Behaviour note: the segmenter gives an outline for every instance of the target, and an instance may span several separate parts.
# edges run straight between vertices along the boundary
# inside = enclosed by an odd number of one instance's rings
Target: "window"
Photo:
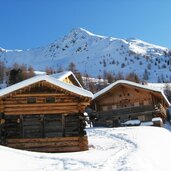
[[[117,106],[116,105],[112,105],[112,109],[117,109]]]
[[[34,97],[28,97],[27,100],[28,105],[29,104],[33,104],[36,103],[36,98]]]
[[[134,106],[140,106],[139,102],[134,102]]]
[[[46,103],[55,103],[55,97],[46,97]]]
[[[144,103],[144,105],[149,105],[150,104],[148,100],[145,100]]]
[[[108,110],[108,106],[103,106],[102,109],[103,111],[107,111]]]

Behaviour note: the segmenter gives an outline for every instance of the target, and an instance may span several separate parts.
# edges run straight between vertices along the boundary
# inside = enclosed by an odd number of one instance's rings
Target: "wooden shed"
[[[138,119],[143,122],[144,121],[151,121],[153,117],[160,117],[164,120],[166,119],[167,115],[166,111],[170,104],[163,92],[147,87],[147,86],[128,81],[122,80],[120,80],[113,83],[107,87],[98,92],[94,95],[94,98],[91,103],[91,107],[94,109],[94,113],[91,114],[95,116],[95,120],[93,121],[95,126],[111,126],[109,127],[119,126],[123,123],[128,120],[134,119]]]
[[[86,133],[84,129],[85,128],[84,117],[83,113],[85,108],[89,103],[93,96],[92,93],[80,87],[65,83],[54,78],[46,75],[36,76],[27,80],[21,82],[1,90],[0,91],[0,144],[5,146],[34,151],[51,152],[66,152],[88,150],[88,143]]]

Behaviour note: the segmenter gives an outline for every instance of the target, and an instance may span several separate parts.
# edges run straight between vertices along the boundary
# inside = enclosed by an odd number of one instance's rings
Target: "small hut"
[[[13,85],[4,89],[0,90],[0,144],[10,147],[34,151],[49,152],[66,152],[88,150],[88,145],[86,133],[84,129],[85,128],[84,117],[83,113],[85,108],[89,103],[93,96],[92,93],[82,88],[60,81],[55,78],[45,75],[37,76]]]
[[[128,81],[122,80],[120,80],[115,82],[98,92],[94,95],[94,99],[92,100],[91,105],[95,112],[91,115],[95,115],[95,120],[93,121],[95,126],[106,126],[110,127],[119,126],[123,123],[128,120],[135,119],[137,119],[143,122],[144,121],[151,121],[153,117],[160,117],[164,120],[166,119],[167,115],[166,111],[170,104],[165,95],[161,91],[147,87],[147,86]]]

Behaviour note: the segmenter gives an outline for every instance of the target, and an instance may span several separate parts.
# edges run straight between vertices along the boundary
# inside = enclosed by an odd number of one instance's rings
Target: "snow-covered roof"
[[[40,76],[36,76],[20,82],[8,87],[1,90],[0,91],[0,97],[6,95],[15,91],[21,89],[25,87],[41,81],[46,81],[56,86],[64,89],[75,94],[91,98],[93,98],[93,94],[91,92],[79,87],[63,82],[53,77],[46,75],[38,75]]]
[[[46,75],[46,72],[42,71],[34,71],[34,74],[37,75]]]
[[[153,122],[160,121],[158,122],[163,122],[162,119],[163,118],[157,117],[153,118],[152,119]]]
[[[79,86],[82,87],[82,86],[78,80],[73,73],[74,72],[69,71],[65,71],[63,72],[57,73],[50,75],[50,76],[55,78],[61,81],[70,76],[72,76]]]
[[[151,91],[156,92],[161,94],[165,100],[168,106],[170,106],[170,103],[167,98],[163,92],[163,91],[158,90],[153,88],[151,88],[145,85],[143,85],[133,82],[125,80],[119,80],[111,84],[105,88],[98,92],[94,94],[94,98],[92,99],[95,99],[100,96],[109,91],[114,87],[118,86],[120,84],[124,84],[132,86],[139,88],[144,89]]]
[[[150,88],[161,90],[159,91],[164,91],[167,87],[168,85],[169,89],[171,87],[171,83],[147,83],[147,86],[152,87]]]

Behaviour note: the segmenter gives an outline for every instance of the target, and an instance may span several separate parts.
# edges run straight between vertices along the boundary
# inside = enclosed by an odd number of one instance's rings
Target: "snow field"
[[[147,126],[140,126],[138,127],[108,128],[88,128],[87,131],[89,142],[89,150],[84,152],[64,153],[41,153],[18,150],[6,147],[0,146],[0,170],[3,171],[52,171],[56,170],[61,171],[112,171],[110,170],[119,171],[170,171],[170,158],[167,154],[171,154],[171,150],[170,146],[171,142],[171,133],[164,128],[151,127]],[[167,126],[167,129],[170,129],[170,126]]]

